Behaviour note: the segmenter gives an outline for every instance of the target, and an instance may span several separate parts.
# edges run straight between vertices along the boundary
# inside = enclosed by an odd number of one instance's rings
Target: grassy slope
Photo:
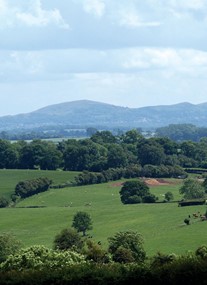
[[[72,181],[77,172],[73,172],[55,171],[51,171],[31,170],[2,170],[1,168],[0,173],[0,182],[1,180],[0,187],[0,196],[10,197],[11,193],[13,193],[16,185],[19,181],[41,177],[45,177],[45,176],[51,179],[52,179],[53,183],[56,184],[63,183],[67,181]]]
[[[199,246],[206,243],[207,227],[207,222],[200,222],[192,218],[192,224],[189,226],[184,226],[183,221],[188,215],[198,211],[204,214],[206,206],[178,207],[178,203],[162,203],[152,204],[124,205],[120,202],[119,191],[121,186],[115,186],[112,182],[107,184],[75,187],[60,189],[52,189],[47,192],[39,194],[24,200],[17,205],[19,208],[14,208],[0,209],[1,220],[0,225],[0,232],[9,231],[15,234],[18,238],[22,240],[24,245],[41,244],[51,247],[55,236],[61,229],[71,226],[73,216],[76,212],[81,210],[89,212],[93,220],[93,229],[90,233],[96,241],[101,241],[103,246],[107,247],[107,237],[112,236],[115,232],[123,230],[135,230],[142,234],[145,242],[145,248],[148,255],[154,254],[159,250],[166,253],[183,253],[189,250],[194,250]],[[174,184],[167,186],[157,186],[151,187],[151,192],[158,196],[162,202],[164,193],[168,191],[172,191],[176,200],[180,198],[178,191],[180,185]],[[59,182],[64,182],[62,175],[57,172],[52,174],[54,179],[60,179]],[[29,206],[47,206],[44,208],[21,208]],[[91,203],[91,206],[86,206],[87,203]],[[55,177],[59,175],[59,178]],[[22,178],[22,173],[20,172]]]

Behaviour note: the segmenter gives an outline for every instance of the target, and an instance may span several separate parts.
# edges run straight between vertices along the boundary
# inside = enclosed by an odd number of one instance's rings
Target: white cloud
[[[126,59],[123,62],[123,67],[129,70],[150,69],[161,69],[176,73],[178,72],[196,76],[206,72],[207,70],[207,52],[200,51],[188,49],[178,49],[166,48],[168,49],[160,48],[141,48],[139,49],[131,49],[125,56]]]
[[[38,0],[28,1],[26,5],[22,6],[20,4],[16,3],[16,5],[10,5],[8,4],[10,3],[5,0],[0,0],[0,10],[1,20],[2,24],[1,27],[15,26],[15,25],[20,23],[25,25],[28,26],[48,26],[49,24],[53,24],[61,28],[67,29],[70,27],[69,26],[62,17],[60,11],[57,9],[49,10],[45,10],[43,9],[41,4],[41,0]]]
[[[198,10],[202,9],[206,7],[206,0],[170,0],[169,4],[173,7],[177,9],[181,8],[183,9],[187,9]]]
[[[160,26],[160,22],[156,21],[145,21],[140,17],[136,11],[132,10],[130,11],[121,11],[120,14],[120,18],[119,23],[121,26],[136,27],[153,27]]]
[[[139,6],[134,4],[135,3],[128,4],[130,5],[120,5],[120,6],[116,12],[114,14],[117,19],[120,26],[131,27],[131,28],[148,27],[156,27],[161,25],[161,23],[160,21],[156,21],[153,19],[153,15],[147,15]]]
[[[97,17],[102,17],[105,11],[105,4],[104,0],[84,0],[83,2],[83,6],[84,10],[88,13],[90,13]]]

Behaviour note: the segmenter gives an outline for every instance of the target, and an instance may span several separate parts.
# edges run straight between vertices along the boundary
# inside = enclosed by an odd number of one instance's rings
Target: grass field
[[[144,237],[144,247],[149,257],[159,251],[166,253],[185,253],[189,250],[193,251],[199,246],[203,244],[207,244],[207,222],[202,222],[198,219],[191,218],[191,225],[187,226],[183,223],[184,219],[196,212],[204,213],[207,210],[205,205],[200,206],[178,207],[177,200],[182,199],[178,192],[182,182],[181,180],[168,180],[172,183],[168,185],[156,185],[150,187],[152,193],[159,197],[159,202],[163,201],[163,194],[170,190],[174,195],[175,201],[171,203],[141,204],[131,205],[123,205],[120,200],[119,191],[121,187],[120,183],[112,182],[106,184],[76,187],[71,187],[60,189],[53,189],[26,199],[18,203],[16,208],[8,208],[0,209],[0,232],[10,232],[16,235],[16,237],[22,241],[25,246],[36,244],[41,244],[52,248],[54,236],[64,228],[71,226],[73,215],[78,211],[86,211],[91,215],[93,222],[93,228],[90,233],[95,241],[101,241],[103,246],[108,247],[107,238],[118,231],[131,230],[139,232]],[[14,184],[21,180],[28,179],[42,175],[52,178],[57,183],[66,182],[74,177],[73,173],[49,171],[17,171],[0,170],[1,184],[0,194],[10,192]],[[30,208],[35,206],[40,206],[40,208]]]

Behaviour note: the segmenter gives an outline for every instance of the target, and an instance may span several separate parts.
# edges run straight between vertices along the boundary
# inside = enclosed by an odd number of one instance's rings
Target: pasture
[[[143,236],[144,242],[144,247],[148,255],[151,256],[157,252],[182,254],[190,250],[193,251],[203,244],[207,244],[207,221],[201,222],[200,219],[191,217],[191,223],[188,227],[183,223],[184,219],[196,212],[205,213],[206,209],[206,205],[183,207],[179,207],[176,201],[181,199],[179,192],[182,180],[169,179],[167,183],[153,183],[150,187],[151,192],[160,198],[157,204],[148,204],[123,205],[120,200],[119,191],[121,187],[121,181],[89,186],[71,187],[60,189],[51,189],[48,191],[31,197],[21,201],[17,204],[15,208],[8,208],[0,209],[0,232],[9,232],[14,234],[17,238],[21,240],[24,246],[36,244],[41,244],[52,248],[55,235],[65,228],[71,226],[74,214],[78,211],[86,211],[91,215],[93,222],[93,228],[89,233],[96,242],[101,241],[104,248],[108,247],[107,238],[113,235],[118,231],[133,230],[138,232]],[[21,180],[30,179],[41,176],[46,176],[53,179],[56,184],[65,182],[74,178],[74,173],[69,172],[47,171],[4,170],[0,171],[1,183],[0,193],[11,193],[13,185]],[[175,201],[168,203],[162,203],[164,198],[163,196],[168,190],[173,193]]]

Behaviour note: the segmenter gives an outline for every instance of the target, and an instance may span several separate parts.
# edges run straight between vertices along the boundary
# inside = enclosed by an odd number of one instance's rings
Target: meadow
[[[169,253],[184,254],[188,251],[194,251],[200,246],[207,243],[207,222],[202,222],[198,219],[192,218],[194,212],[206,213],[206,205],[197,206],[179,207],[177,201],[182,198],[179,193],[179,189],[182,184],[182,180],[168,179],[169,185],[162,184],[150,186],[150,192],[159,197],[158,203],[150,204],[123,205],[120,200],[119,191],[124,180],[95,185],[74,187],[70,187],[59,189],[51,189],[48,191],[31,197],[21,201],[13,208],[6,208],[0,209],[0,233],[5,232],[9,232],[13,234],[22,242],[24,246],[39,244],[52,248],[54,237],[63,229],[71,226],[74,214],[78,211],[85,211],[89,213],[93,221],[93,229],[88,233],[96,242],[100,241],[105,249],[108,245],[107,238],[114,235],[118,231],[122,231],[131,230],[139,232],[143,237],[144,241],[144,247],[148,256],[152,256],[159,251],[163,253]],[[9,196],[14,190],[16,183],[22,180],[45,176],[51,178],[55,184],[71,181],[77,173],[60,171],[18,170],[2,170],[0,173],[0,195],[5,195]],[[164,195],[167,191],[171,191],[174,196],[174,201],[169,203],[163,203]],[[191,224],[188,226],[184,224],[184,219],[188,217],[191,214]]]

